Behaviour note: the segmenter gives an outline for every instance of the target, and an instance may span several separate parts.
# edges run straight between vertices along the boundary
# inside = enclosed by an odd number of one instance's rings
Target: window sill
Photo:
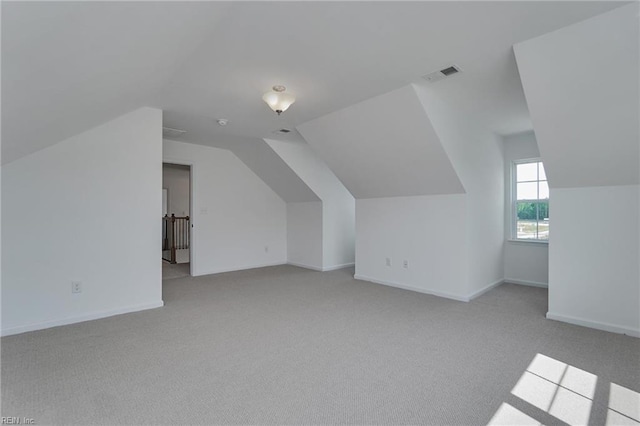
[[[507,239],[507,242],[520,244],[521,243],[527,245],[525,244],[530,244],[548,246],[548,240],[537,240],[531,239],[529,240],[525,239]]]

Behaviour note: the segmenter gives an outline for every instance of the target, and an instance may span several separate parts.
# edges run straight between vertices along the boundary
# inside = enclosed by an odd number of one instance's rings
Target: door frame
[[[194,232],[195,227],[193,221],[196,203],[195,202],[196,185],[195,172],[195,162],[192,160],[187,160],[170,157],[164,157],[163,155],[162,164],[171,164],[189,166],[190,174],[189,173],[190,185],[189,202],[190,216],[189,240],[190,242],[189,250],[190,270],[190,275],[195,277],[196,266],[195,257],[194,255],[197,244],[196,232]]]

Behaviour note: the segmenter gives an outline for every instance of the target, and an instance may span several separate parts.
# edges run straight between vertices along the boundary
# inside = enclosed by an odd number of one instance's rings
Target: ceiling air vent
[[[287,134],[292,132],[292,130],[285,128],[284,128],[277,130],[273,131],[273,133],[278,134]]]
[[[428,74],[423,76],[424,79],[430,82],[434,82],[456,74],[462,71],[460,69],[457,65],[452,65],[442,69]]]
[[[183,135],[187,131],[164,127],[163,128],[163,137],[170,138],[177,138]]]

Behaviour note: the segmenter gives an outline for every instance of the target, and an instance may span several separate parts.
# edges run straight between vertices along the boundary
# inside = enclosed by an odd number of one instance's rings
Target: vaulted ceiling
[[[307,142],[325,159],[330,167],[356,199],[386,197],[462,193],[464,189],[413,87],[406,86],[400,89],[387,93],[308,122],[298,128]]]
[[[640,7],[636,2],[588,20],[519,44],[514,47],[529,107],[535,126],[536,136],[550,185],[554,188],[623,185],[639,184],[640,180],[640,114],[639,97]]]
[[[525,101],[511,48],[514,44],[582,20],[621,5],[616,2],[533,2],[62,2],[2,2],[2,161],[8,163],[143,105],[164,109],[165,125],[186,130],[185,141],[233,149],[238,144],[263,143],[262,138],[274,138],[273,131],[283,127],[293,128],[338,110],[421,80],[420,76],[455,62],[464,72],[451,81],[451,95],[462,98],[470,106],[467,112],[497,133],[511,133],[532,128]],[[283,84],[298,97],[296,103],[279,118],[260,99],[273,84]],[[230,124],[222,128],[215,123],[215,118],[227,118]],[[293,131],[289,139],[303,141],[299,134]],[[313,197],[302,189],[300,198]]]

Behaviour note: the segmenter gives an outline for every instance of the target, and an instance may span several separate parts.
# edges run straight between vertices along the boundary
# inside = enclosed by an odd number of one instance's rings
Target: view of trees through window
[[[515,222],[517,239],[529,239],[548,240],[549,236],[549,189],[543,165],[540,161],[516,163],[515,177],[516,201],[515,210],[516,218]]]

